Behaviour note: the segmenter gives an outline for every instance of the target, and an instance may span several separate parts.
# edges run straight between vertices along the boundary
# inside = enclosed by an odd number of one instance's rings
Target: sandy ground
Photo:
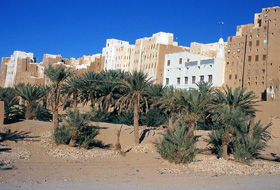
[[[17,123],[6,125],[6,127],[19,136],[23,133],[27,133],[32,141],[6,141],[2,143],[7,148],[11,148],[9,154],[1,152],[0,159],[11,159],[10,167],[6,167],[5,170],[0,170],[0,189],[83,189],[183,189],[280,189],[280,175],[246,175],[239,176],[223,175],[219,176],[214,173],[195,172],[181,173],[171,173],[161,172],[159,168],[169,168],[175,166],[160,158],[159,154],[148,149],[141,152],[131,151],[124,156],[109,157],[81,158],[74,159],[70,157],[66,157],[56,158],[49,154],[49,149],[41,145],[40,138],[44,132],[53,130],[52,124],[48,122],[30,121],[23,121]],[[113,145],[116,141],[116,132],[120,125],[115,125],[104,123],[92,123],[100,127],[100,135],[97,137],[106,145]],[[122,147],[126,150],[130,148],[133,143],[133,129],[129,126],[124,126],[121,135],[121,141]],[[272,153],[279,157],[279,139],[273,139],[268,149],[262,154],[268,156]],[[148,145],[158,137],[158,131],[148,131],[145,135],[142,145]],[[13,153],[24,149],[27,153],[20,157],[13,157]],[[95,148],[95,151],[104,151],[103,149]],[[201,142],[202,147],[206,145]]]

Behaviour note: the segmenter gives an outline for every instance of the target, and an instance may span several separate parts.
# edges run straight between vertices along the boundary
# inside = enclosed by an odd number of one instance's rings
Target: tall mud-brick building
[[[279,86],[280,74],[280,8],[278,7],[264,8],[262,9],[262,13],[255,14],[254,23],[245,25],[237,26],[236,36],[230,37],[228,39],[228,43],[226,52],[225,77],[225,85],[235,88],[236,87],[245,87],[249,90],[253,90],[260,100],[265,100],[269,101],[274,100],[280,100]]]

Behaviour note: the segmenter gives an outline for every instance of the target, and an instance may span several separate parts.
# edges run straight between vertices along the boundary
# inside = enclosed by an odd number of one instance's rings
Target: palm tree
[[[23,100],[27,102],[27,107],[25,116],[26,120],[30,120],[33,115],[33,105],[45,95],[44,93],[45,92],[41,90],[41,87],[39,87],[33,86],[28,83],[27,85],[21,83],[15,86],[15,90],[18,96],[20,96]]]
[[[50,90],[51,92],[51,87],[49,86],[42,86],[41,89],[44,95],[42,98],[43,106],[43,108],[47,108],[48,106],[48,97]]]
[[[67,98],[71,98],[69,97],[73,96],[74,102],[74,108],[77,108],[77,105],[78,99],[81,95],[81,89],[82,83],[81,78],[76,75],[75,75],[71,77],[70,77],[65,80],[65,83],[62,84],[62,93],[66,95]]]
[[[206,115],[205,114],[213,109],[214,107],[212,104],[213,96],[209,95],[210,96],[205,96],[205,94],[197,89],[191,89],[188,91],[184,90],[180,91],[179,96],[179,100],[177,109],[179,109],[181,114],[185,116],[188,122],[189,126],[188,132],[187,135],[188,137],[193,138],[194,136],[194,132],[199,118],[205,119]]]
[[[163,110],[169,117],[169,129],[172,130],[173,130],[173,119],[174,113],[178,112],[178,94],[180,90],[175,89],[173,86],[169,86],[171,87],[166,87],[164,91],[162,92],[162,96],[158,98],[158,100],[152,105],[155,106],[159,106],[159,108]]]
[[[82,97],[81,97],[84,102],[86,102],[90,101],[91,103],[91,107],[93,108],[95,103],[95,99],[98,98],[100,83],[98,82],[102,79],[101,78],[99,73],[95,73],[92,71],[88,71],[82,75]]]
[[[52,82],[52,91],[51,89],[52,95],[52,103],[53,119],[53,123],[55,127],[58,127],[58,109],[60,101],[61,93],[61,86],[64,81],[72,74],[71,70],[62,65],[52,65],[45,67],[44,73]]]
[[[116,101],[120,98],[121,94],[120,95],[120,90],[118,86],[118,82],[116,82],[116,79],[123,79],[124,77],[124,72],[117,70],[118,71],[108,70],[110,71],[105,71],[100,73],[100,80],[98,81],[99,89],[99,93],[97,101],[98,105],[99,103],[99,108],[105,111],[105,112],[109,112],[111,108],[114,108],[115,106]]]
[[[246,88],[236,88],[233,92],[232,88],[227,85],[226,88],[224,86],[223,89],[224,93],[218,89],[216,90],[217,98],[215,102],[218,104],[228,105],[233,109],[239,108],[239,109],[247,115],[249,115],[251,119],[249,127],[248,137],[251,138],[253,134],[254,128],[254,120],[255,114],[257,110],[255,107],[257,102],[257,97],[254,93],[253,91],[246,92]]]
[[[218,127],[218,131],[214,132],[212,132],[212,134],[216,134],[217,132],[221,133],[221,155],[224,159],[228,160],[228,148],[231,141],[233,137],[232,136],[239,131],[241,131],[237,129],[240,129],[245,128],[247,124],[246,125],[247,118],[244,112],[242,112],[240,107],[238,107],[234,109],[229,105],[225,105],[225,106],[218,108],[215,120],[215,125],[219,126]]]
[[[1,88],[0,86],[0,101],[3,101],[4,103],[4,116],[5,122],[10,120],[15,119],[22,115],[22,112],[19,105],[19,100],[14,89],[14,88],[9,87],[5,88]]]
[[[154,84],[150,86],[149,87],[147,90],[147,94],[148,104],[153,106],[154,103],[162,96],[165,91],[167,87],[166,87],[161,84]]]
[[[145,95],[147,94],[147,89],[151,84],[152,86],[153,80],[147,77],[149,76],[141,71],[139,73],[138,71],[134,71],[131,73],[127,73],[125,79],[123,79],[119,78],[120,87],[123,91],[124,94],[120,97],[117,103],[117,104],[120,108],[120,112],[123,106],[125,106],[130,109],[134,108],[134,131],[135,145],[139,145],[139,121],[140,101],[143,100],[145,101],[143,102],[147,102]]]

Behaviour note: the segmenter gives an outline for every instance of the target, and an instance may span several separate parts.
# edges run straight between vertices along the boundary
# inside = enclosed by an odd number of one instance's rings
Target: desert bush
[[[154,107],[150,108],[152,109],[149,109],[147,113],[146,112],[145,123],[146,125],[152,127],[158,127],[163,124],[167,122],[168,120],[168,116],[163,111],[158,108]]]
[[[59,128],[54,130],[54,138],[56,143],[59,144],[69,144],[70,146],[74,146],[78,145],[80,147],[87,148],[92,144],[94,143],[94,138],[99,134],[99,130],[91,126],[89,126],[90,116],[89,114],[80,114],[78,108],[73,111],[69,110],[67,113],[67,116],[63,123],[61,127],[57,127]]]
[[[221,127],[209,133],[209,138],[208,142],[212,145],[212,151],[220,157],[226,158],[228,156],[223,156],[223,146],[224,141],[228,141],[227,146],[226,154],[233,154],[235,160],[248,164],[250,164],[253,159],[256,158],[260,151],[266,147],[267,141],[271,138],[269,133],[267,130],[270,125],[265,126],[260,124],[260,121],[254,125],[254,132],[252,137],[248,137],[250,123],[248,122],[249,118],[246,118],[243,113],[237,110],[229,112],[225,111],[218,116],[219,120],[216,120],[215,125],[219,125]]]
[[[191,138],[187,135],[188,129],[187,125],[179,126],[181,125],[175,125],[174,127],[174,131],[171,129],[167,129],[167,133],[163,134],[163,139],[155,142],[155,147],[156,145],[157,150],[163,158],[168,160],[171,162],[178,163],[176,164],[182,163],[184,164],[193,161],[194,158],[198,152],[198,150],[195,145],[197,141],[197,137],[193,138]]]
[[[112,114],[104,111],[101,109],[96,109],[92,111],[90,120],[94,122],[110,122],[108,123],[112,122],[113,118]]]
[[[272,139],[271,138],[270,133],[266,130],[272,125],[270,124],[265,126],[260,123],[260,121],[254,125],[254,132],[252,138],[248,137],[248,133],[249,131],[246,133],[239,133],[232,143],[232,151],[234,155],[235,160],[245,163],[250,164],[250,162],[258,156],[260,151],[262,151],[267,145],[268,140]],[[248,125],[247,130],[249,127]]]
[[[71,138],[71,136],[69,128],[64,125],[60,126],[62,127],[55,127],[53,135],[53,139],[55,143],[55,144],[59,145],[60,144],[69,144],[69,142]]]
[[[12,88],[1,88],[0,86],[0,101],[3,101],[4,103],[4,122],[7,123],[16,120],[25,118],[24,117],[24,106],[20,106],[19,104],[19,100],[16,95],[15,90]]]
[[[133,125],[134,111],[134,109],[130,109],[132,110],[123,110],[119,115],[115,115],[115,119],[111,122],[118,124]]]
[[[34,104],[34,109],[33,107],[34,112],[34,116],[31,118],[33,119],[41,121],[51,121],[52,117],[52,115],[48,109],[44,107],[39,104]]]

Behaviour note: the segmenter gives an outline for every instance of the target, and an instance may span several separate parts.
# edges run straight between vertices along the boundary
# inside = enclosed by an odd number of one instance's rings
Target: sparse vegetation
[[[153,84],[152,80],[145,73],[135,71],[131,73],[110,70],[97,73],[89,71],[81,76],[71,75],[72,71],[60,65],[46,67],[45,74],[51,82],[51,86],[37,87],[29,85],[20,84],[13,88],[1,88],[0,99],[5,101],[5,121],[21,117],[24,112],[27,119],[37,119],[49,122],[51,115],[48,109],[49,104],[52,109],[52,115],[55,128],[53,137],[56,144],[67,144],[87,148],[91,146],[99,130],[89,126],[89,121],[133,125],[135,144],[139,145],[139,125],[144,125],[152,127],[158,127],[164,124],[169,126],[161,141],[154,143],[162,157],[172,162],[179,163],[191,162],[197,153],[196,144],[197,138],[194,133],[196,129],[210,129],[209,142],[212,146],[212,152],[227,160],[232,153],[235,160],[249,164],[265,146],[270,137],[267,130],[269,126],[264,126],[259,122],[255,124],[253,119],[256,112],[256,97],[252,91],[246,93],[246,89],[225,87],[223,91],[214,89],[210,83],[202,82],[197,84],[198,89],[178,89]],[[62,125],[58,125],[58,107],[71,108],[74,104],[74,111],[69,111]],[[90,102],[92,110],[91,114],[81,114],[77,108],[78,103],[86,104]],[[19,100],[16,95],[21,97],[24,104],[19,106]]]
[[[94,143],[94,139],[99,133],[98,129],[96,129],[92,126],[89,125],[90,118],[89,114],[80,114],[79,110],[78,109],[74,109],[74,111],[69,110],[67,114],[67,117],[62,124],[62,125],[55,129],[53,137],[56,144],[69,144],[69,146],[77,146],[85,148],[89,148],[90,145]]]
[[[178,164],[183,163],[183,164],[191,162],[195,157],[198,152],[195,145],[197,140],[197,138],[190,138],[190,136],[188,136],[188,132],[189,128],[187,125],[181,125],[177,124],[176,126],[175,124],[173,129],[168,128],[166,133],[164,134],[163,135],[163,140],[159,141],[156,142],[155,145],[158,151],[163,158]]]

